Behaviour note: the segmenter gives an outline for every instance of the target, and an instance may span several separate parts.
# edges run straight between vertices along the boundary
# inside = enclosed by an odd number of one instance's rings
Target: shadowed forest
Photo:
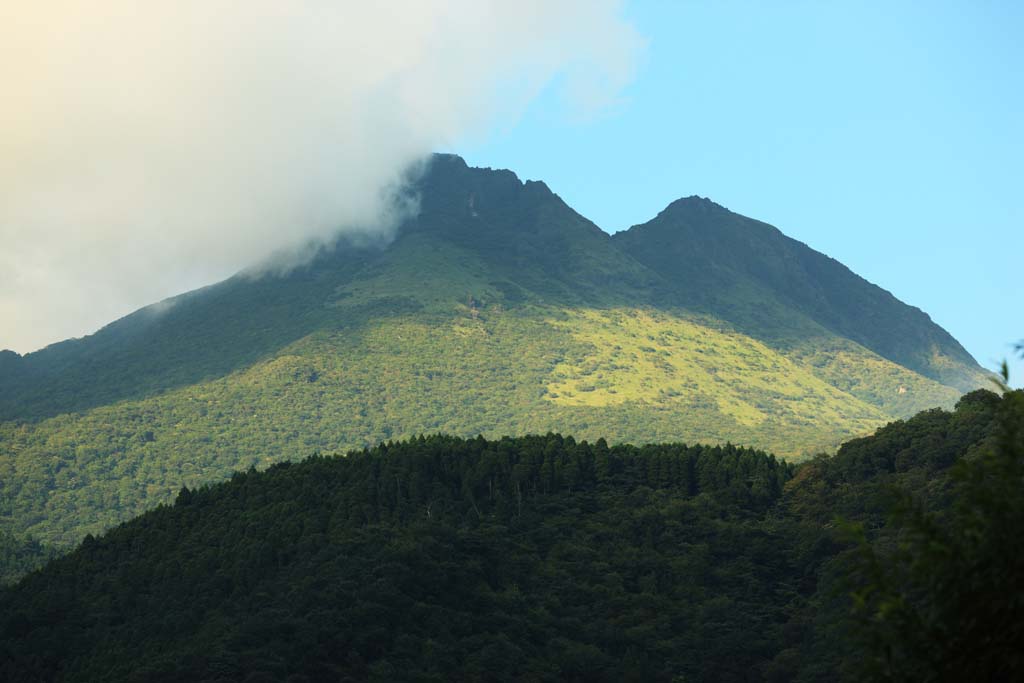
[[[755,449],[675,445],[609,446],[552,434],[494,441],[431,436],[234,475],[228,483],[180,491],[176,500],[83,544],[1,594],[0,674],[7,680],[633,680],[810,681],[935,670],[937,679],[970,666],[995,674],[1021,670],[1020,656],[1006,657],[1020,641],[1020,572],[1019,538],[1009,525],[1022,519],[1019,489],[993,503],[993,494],[1019,485],[1023,461],[1021,391],[998,395],[981,389],[962,398],[953,412],[930,410],[845,444],[836,456],[793,466]],[[932,638],[951,632],[971,651],[934,649]],[[932,553],[905,556],[923,538]]]

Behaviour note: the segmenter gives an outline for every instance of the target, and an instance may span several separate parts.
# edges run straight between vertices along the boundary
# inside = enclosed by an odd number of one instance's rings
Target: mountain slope
[[[597,304],[610,302],[649,303],[664,284],[660,277],[618,249],[601,229],[572,210],[542,182],[530,181],[523,183],[510,171],[496,171],[469,168],[461,158],[449,155],[437,155],[429,171],[418,183],[420,213],[402,232],[424,232],[470,250],[483,260],[495,273],[548,302]]]
[[[521,183],[512,172],[471,169],[458,157],[438,155],[414,189],[421,202],[418,215],[403,226],[399,238],[386,249],[383,244],[357,246],[345,241],[322,253],[310,264],[278,277],[241,274],[222,283],[173,298],[131,314],[88,337],[62,342],[22,357],[6,352],[0,358],[0,419],[36,419],[147,395],[228,373],[274,353],[312,331],[358,325],[367,316],[405,314],[403,306],[418,295],[432,296],[416,279],[428,269],[413,246],[417,237],[471,254],[487,272],[480,283],[498,288],[510,304],[526,297],[572,304],[617,301],[645,303],[660,278],[613,246],[605,233],[569,208],[541,182]],[[371,298],[375,308],[369,313],[347,305],[342,312],[333,306],[339,288],[353,280],[365,288],[387,279],[375,275],[404,258],[397,270],[406,270],[405,288],[386,286],[397,298],[387,302],[378,290]],[[472,291],[452,290],[451,273],[441,273],[433,292],[450,305],[464,300]]]
[[[581,438],[639,442],[680,440],[753,444],[791,458],[804,457],[926,407],[953,405],[970,376],[982,381],[978,365],[941,346],[953,372],[918,371],[881,354],[887,349],[866,336],[847,337],[806,302],[784,295],[750,263],[760,248],[740,258],[668,228],[612,238],[567,206],[541,182],[520,182],[512,172],[470,168],[458,157],[438,156],[413,186],[421,209],[389,243],[342,243],[282,277],[242,275],[134,313],[89,337],[61,343],[27,356],[0,354],[0,529],[30,545],[65,546],[170,499],[179,488],[217,480],[240,468],[300,458],[312,452],[366,447],[390,439],[441,431],[467,436],[571,431]],[[653,257],[646,240],[668,256],[692,244],[702,252],[678,272]],[[943,336],[914,318],[922,345]],[[726,222],[755,223],[715,211]],[[887,313],[897,317],[910,309],[899,304]],[[836,288],[827,277],[819,287],[830,293]]]
[[[139,398],[225,374],[249,365],[313,331],[333,322],[322,304],[341,283],[346,281],[367,258],[363,250],[342,248],[304,268],[279,278],[239,275],[221,283],[178,296],[140,310],[110,324],[88,337],[61,342],[8,362],[6,371],[0,366],[0,419],[36,419],[113,403],[128,398]]]
[[[615,235],[613,239],[630,254],[677,284],[684,298],[681,303],[710,310],[755,336],[785,339],[791,335],[791,316],[779,315],[779,308],[797,311],[828,330],[924,376],[965,391],[977,386],[979,373],[975,362],[957,341],[919,309],[904,304],[888,292],[859,277],[842,264],[786,236],[773,226],[735,214],[707,199],[692,197],[674,202],[651,221]],[[756,309],[767,305],[769,316]]]
[[[411,434],[454,431],[463,434],[543,433],[560,424],[589,439],[613,434],[615,440],[653,441],[677,438],[764,443],[784,454],[868,432],[888,419],[884,412],[840,392],[768,348],[738,334],[720,332],[677,317],[629,310],[559,309],[530,305],[514,312],[486,305],[454,315],[421,310],[418,314],[380,318],[357,329],[314,332],[271,358],[225,377],[138,400],[23,425],[0,424],[0,438],[9,456],[0,459],[3,503],[13,530],[30,533],[49,544],[65,545],[169,499],[183,483],[192,486],[228,476],[237,469],[349,446],[359,447]]]

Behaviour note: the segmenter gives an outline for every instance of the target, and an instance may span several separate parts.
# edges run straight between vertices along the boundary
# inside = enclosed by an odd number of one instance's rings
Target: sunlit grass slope
[[[683,411],[705,403],[749,428],[773,420],[795,425],[815,422],[864,433],[888,417],[882,411],[841,392],[763,344],[744,335],[717,330],[678,317],[653,311],[616,309],[611,311],[574,311],[562,324],[573,338],[588,345],[587,353],[555,367],[555,381],[548,385],[550,399],[560,404],[580,406],[611,406],[636,401]]]
[[[149,397],[28,424],[0,426],[6,456],[0,459],[5,525],[56,545],[68,544],[172,498],[181,486],[220,480],[235,470],[303,457],[313,452],[356,448],[423,433],[497,436],[562,430],[593,441],[603,436],[613,442],[687,441],[752,443],[793,459],[869,432],[892,418],[884,411],[830,385],[805,367],[741,334],[702,324],[698,320],[647,309],[563,309],[533,304],[463,303],[461,294],[446,306],[392,318],[382,314],[392,297],[381,298],[382,316],[359,328],[312,333],[265,360],[224,377]],[[367,306],[372,301],[355,292],[334,304]],[[469,263],[463,285],[474,282]]]

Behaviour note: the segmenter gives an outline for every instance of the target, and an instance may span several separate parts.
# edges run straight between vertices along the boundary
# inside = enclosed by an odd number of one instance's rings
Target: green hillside
[[[928,407],[953,405],[964,388],[986,382],[980,369],[944,331],[893,298],[883,309],[903,341],[891,348],[878,339],[882,332],[851,333],[880,295],[862,280],[855,287],[823,266],[801,277],[819,279],[822,296],[868,297],[867,303],[838,301],[833,318],[791,293],[787,298],[755,276],[760,244],[737,256],[743,241],[728,245],[728,258],[709,246],[676,270],[639,247],[647,239],[671,256],[665,233],[636,229],[613,239],[566,205],[541,182],[521,182],[511,172],[469,168],[457,157],[439,156],[414,186],[421,210],[389,244],[342,243],[282,277],[243,275],[144,309],[84,339],[66,341],[25,356],[0,353],[0,528],[19,559],[31,548],[63,547],[173,498],[177,490],[223,479],[236,469],[304,458],[312,452],[372,446],[384,440],[438,432],[470,437],[560,431],[612,442],[690,442],[750,444],[796,461]],[[761,224],[714,209],[731,231],[767,229]],[[696,251],[706,230],[676,236]]]
[[[895,485],[918,493],[921,504],[942,512],[989,467],[988,450],[1012,428],[1020,459],[1021,396],[978,391],[963,398],[954,413],[934,409],[845,444],[834,458],[821,458],[795,467],[750,449],[669,444],[636,448],[550,435],[497,440],[427,437],[235,475],[227,483],[179,491],[173,502],[82,544],[0,596],[0,679],[21,681],[324,680],[832,681],[857,679],[875,654],[850,617],[847,577],[856,576],[858,554],[834,523],[835,514],[863,523],[880,549],[892,548],[901,528],[886,525],[887,493]],[[979,624],[973,652],[996,679],[1008,680],[1020,628],[1010,623],[1012,640],[985,640],[995,630],[987,619]],[[977,614],[995,606],[1011,620],[1020,618],[1019,588],[1004,584],[1011,572],[966,608]],[[910,660],[911,652],[897,649],[903,667],[922,673],[935,662]],[[969,463],[978,476],[966,482],[947,476],[956,463]],[[1000,566],[1019,572],[1020,556],[1011,555]]]
[[[804,348],[812,330],[811,321],[832,333],[855,342],[882,357],[942,383],[965,391],[977,387],[978,369],[973,359],[951,335],[937,325],[922,311],[899,301],[890,293],[856,275],[840,263],[787,236],[772,226],[728,211],[708,199],[691,197],[676,201],[649,222],[617,234],[612,238],[628,253],[675,283],[685,305],[710,312],[757,338],[775,340],[780,346]]]

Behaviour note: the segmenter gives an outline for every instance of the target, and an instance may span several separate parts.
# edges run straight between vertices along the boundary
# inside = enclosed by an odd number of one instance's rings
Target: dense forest
[[[968,606],[982,626],[964,638],[996,677],[1021,664],[999,656],[1020,643],[1020,541],[1010,539],[1021,522],[1022,393],[977,391],[963,397],[954,411],[930,410],[845,444],[836,455],[793,466],[761,451],[727,446],[610,446],[554,435],[489,440],[433,436],[236,474],[225,484],[180,489],[176,499],[83,544],[0,594],[0,679],[17,681],[326,680],[620,680],[823,681],[920,670],[940,681],[962,661],[909,643],[902,649],[876,643],[872,633],[902,634],[907,622],[944,632]],[[970,566],[934,558],[926,568],[907,563],[900,553],[923,539],[952,557],[967,548],[977,549],[991,585],[970,599],[973,583],[962,585],[957,608],[934,609],[928,597],[948,591],[949,576],[969,576]],[[985,616],[1005,629],[1002,641],[986,640]],[[983,506],[1000,484],[1006,504],[991,511]],[[1001,544],[1012,552],[1007,560],[991,561]],[[896,499],[914,513],[892,516]],[[933,527],[947,531],[941,542],[927,535]]]

